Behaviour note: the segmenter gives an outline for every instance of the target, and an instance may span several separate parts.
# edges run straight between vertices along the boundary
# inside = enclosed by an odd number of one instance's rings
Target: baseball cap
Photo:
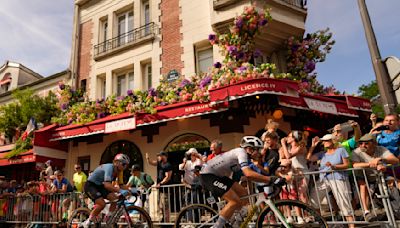
[[[194,153],[198,153],[197,149],[195,148],[191,148],[185,153],[189,155],[190,154]]]
[[[168,154],[166,152],[162,151],[158,153],[157,156],[168,156]]]
[[[377,139],[371,134],[366,134],[362,136],[359,140],[359,142],[363,142],[374,141]]]
[[[332,134],[327,134],[323,136],[320,140],[321,141],[326,141],[333,140],[333,138],[334,138]]]

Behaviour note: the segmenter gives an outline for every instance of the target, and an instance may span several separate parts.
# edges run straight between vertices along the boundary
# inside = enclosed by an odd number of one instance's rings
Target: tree
[[[50,124],[51,117],[58,115],[60,111],[57,106],[56,102],[57,100],[55,95],[51,92],[44,98],[34,95],[33,91],[29,89],[23,90],[17,90],[13,91],[12,96],[15,100],[14,102],[4,105],[0,107],[0,132],[3,132],[7,138],[11,139],[15,136],[18,131],[20,132],[24,131],[29,121],[32,117],[39,123],[41,123],[45,125]]]
[[[369,83],[369,84],[364,85],[364,84],[359,87],[358,89],[358,93],[359,93],[361,97],[368,99],[372,101],[372,111],[380,117],[384,117],[384,111],[383,107],[379,98],[379,89],[376,80],[374,80]]]

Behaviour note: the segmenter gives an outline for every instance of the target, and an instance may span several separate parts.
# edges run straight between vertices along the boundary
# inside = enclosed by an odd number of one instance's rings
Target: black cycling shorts
[[[204,188],[209,191],[216,197],[221,197],[227,192],[228,192],[234,183],[235,182],[231,179],[227,177],[219,177],[213,174],[201,174],[200,177],[200,181]]]
[[[94,201],[100,198],[106,199],[108,194],[110,193],[109,191],[105,189],[103,185],[98,185],[92,182],[88,181],[87,181],[84,186],[84,191],[88,196],[88,197]]]

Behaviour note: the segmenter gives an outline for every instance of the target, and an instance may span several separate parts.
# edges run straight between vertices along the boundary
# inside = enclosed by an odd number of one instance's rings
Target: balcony
[[[105,41],[101,43],[94,46],[94,60],[99,60],[106,57],[110,56],[122,51],[141,44],[147,42],[152,41],[155,37],[158,32],[158,26],[153,22],[145,25],[128,32],[120,35],[116,37]]]
[[[234,18],[242,13],[245,6],[248,6],[255,2],[260,11],[264,5],[271,10],[272,21],[268,25],[267,27],[261,30],[261,34],[256,37],[256,46],[264,51],[267,55],[280,50],[287,39],[292,36],[303,36],[305,29],[305,22],[307,15],[307,11],[305,5],[306,0],[253,0],[255,1],[247,0],[213,0],[212,3],[211,22],[214,32],[223,33],[229,31],[229,26],[232,25]]]
[[[214,10],[219,10],[224,8],[230,5],[232,5],[236,3],[242,1],[240,0],[213,0],[213,6]],[[303,9],[307,9],[305,8],[307,0],[305,0],[280,0],[280,1],[292,6],[297,7]]]

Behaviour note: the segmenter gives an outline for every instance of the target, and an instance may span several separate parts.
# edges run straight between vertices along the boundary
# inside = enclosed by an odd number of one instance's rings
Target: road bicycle
[[[90,225],[90,227],[99,228],[103,226],[108,228],[109,227],[124,227],[147,228],[153,228],[152,221],[148,213],[142,208],[134,205],[140,195],[136,194],[132,194],[133,199],[128,200],[129,192],[125,190],[121,190],[118,199],[115,201],[110,201],[105,204],[116,202],[117,206],[115,210],[107,220],[101,219],[95,223]],[[72,228],[76,228],[81,227],[80,225],[89,218],[91,211],[88,207],[81,207],[74,210],[67,223],[67,227]]]
[[[273,186],[268,186],[273,189],[271,193],[264,193],[264,192],[252,194],[242,197],[242,199],[250,200],[253,199],[257,199],[255,203],[248,207],[248,212],[242,215],[240,211],[236,211],[232,217],[224,227],[238,227],[242,228],[253,227],[284,227],[288,228],[297,227],[325,227],[327,228],[328,226],[324,218],[315,210],[302,202],[293,200],[279,200],[273,201],[274,198],[279,195],[282,186],[271,185]],[[212,197],[206,200],[211,206],[203,204],[196,204],[190,205],[182,209],[178,215],[175,224],[175,228],[195,228],[210,227],[215,224],[218,218],[218,212],[212,208],[212,204],[216,204],[219,209],[223,208],[224,201],[217,202]],[[262,210],[261,206],[263,203],[266,205]]]

